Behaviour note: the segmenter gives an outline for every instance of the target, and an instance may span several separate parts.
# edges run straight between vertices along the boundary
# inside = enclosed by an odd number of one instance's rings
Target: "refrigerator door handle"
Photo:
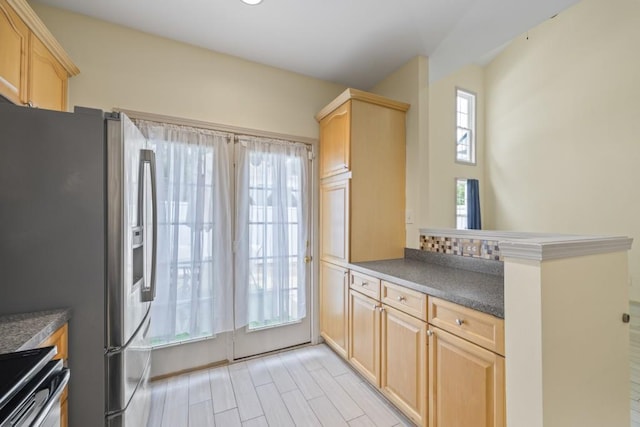
[[[138,219],[139,225],[143,225],[144,211],[144,189],[145,180],[144,167],[145,163],[149,163],[149,167],[151,182],[152,228],[152,239],[153,243],[152,247],[151,274],[149,285],[142,288],[142,301],[153,301],[156,294],[156,279],[157,257],[157,237],[158,231],[157,216],[157,196],[156,173],[156,160],[154,150],[142,149],[140,153],[140,162],[139,197],[138,210],[139,208]]]

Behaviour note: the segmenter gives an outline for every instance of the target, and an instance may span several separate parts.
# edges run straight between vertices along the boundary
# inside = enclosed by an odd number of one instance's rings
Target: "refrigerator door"
[[[150,366],[148,366],[143,376],[143,380],[135,393],[126,410],[122,412],[113,415],[107,418],[105,423],[107,427],[147,427],[151,405],[151,391],[149,385]]]
[[[109,116],[107,122],[107,194],[108,198],[107,263],[107,351],[126,346],[138,328],[149,309],[151,303],[143,298],[143,290],[146,286],[145,266],[149,264],[145,252],[149,252],[145,241],[144,218],[140,218],[146,208],[140,204],[147,198],[139,192],[144,187],[142,179],[145,175],[143,171],[145,162],[141,160],[141,153],[146,152],[146,140],[137,127],[123,113],[118,116]]]
[[[107,389],[106,404],[106,422],[110,425],[136,425],[134,421],[148,416],[147,390],[151,350],[149,340],[150,316],[150,305],[155,293],[155,256],[156,224],[155,155],[148,148],[144,136],[125,114],[108,114],[107,119],[107,225],[107,329],[106,370]]]
[[[129,412],[134,401],[139,402],[134,406],[141,407],[139,401],[145,398],[143,390],[147,389],[148,373],[150,366],[150,360],[151,350],[148,344],[148,337],[150,325],[150,317],[148,313],[139,329],[129,344],[120,350],[108,354],[107,359],[108,384],[107,397],[107,420],[123,418],[125,412]]]

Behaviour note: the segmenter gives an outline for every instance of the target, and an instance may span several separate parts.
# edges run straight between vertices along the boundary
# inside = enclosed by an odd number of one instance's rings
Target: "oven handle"
[[[70,378],[70,371],[68,368],[64,368],[60,373],[56,374],[56,377],[59,378],[59,382],[56,388],[53,392],[51,396],[47,401],[46,405],[42,409],[31,425],[36,427],[41,426],[52,409],[54,404],[61,404],[59,399]]]

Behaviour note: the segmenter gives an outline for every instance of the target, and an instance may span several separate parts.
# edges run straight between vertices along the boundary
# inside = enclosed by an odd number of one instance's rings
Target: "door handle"
[[[158,231],[157,216],[157,197],[156,174],[156,160],[154,151],[147,149],[141,149],[140,154],[139,188],[138,195],[138,219],[139,225],[143,225],[144,205],[144,186],[145,182],[144,165],[149,163],[149,168],[151,183],[152,227],[152,239],[153,243],[152,248],[151,275],[148,286],[143,287],[141,291],[142,295],[142,301],[153,301],[156,294],[156,289],[157,247],[157,237]],[[144,242],[146,248],[147,242]]]

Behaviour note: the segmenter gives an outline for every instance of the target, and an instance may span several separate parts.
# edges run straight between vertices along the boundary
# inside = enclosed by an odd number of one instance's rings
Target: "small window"
[[[456,229],[468,229],[468,209],[467,186],[467,179],[463,179],[457,178],[456,181]]]
[[[456,161],[463,163],[476,164],[475,134],[476,112],[476,104],[475,95],[469,92],[458,89],[456,91]]]

